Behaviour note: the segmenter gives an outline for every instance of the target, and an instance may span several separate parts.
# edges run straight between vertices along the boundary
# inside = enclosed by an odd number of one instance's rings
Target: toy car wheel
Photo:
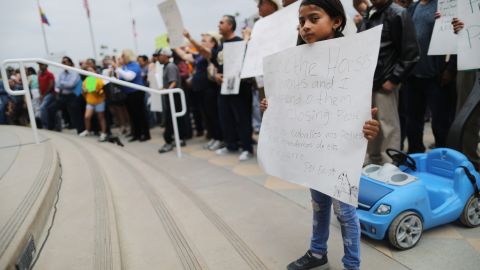
[[[419,241],[422,235],[423,231],[423,223],[419,215],[411,211],[406,212],[402,213],[394,219],[388,231],[388,237],[390,242],[394,247],[398,249],[403,250],[409,249],[415,246]]]
[[[461,223],[468,227],[472,227],[471,228],[480,226],[480,200],[474,196],[472,196],[468,201],[464,209],[460,218]]]

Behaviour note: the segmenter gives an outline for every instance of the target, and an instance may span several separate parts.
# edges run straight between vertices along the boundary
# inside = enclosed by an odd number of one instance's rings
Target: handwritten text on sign
[[[377,62],[382,27],[380,26],[367,31],[348,37],[319,42],[315,44],[295,47],[265,58],[264,63],[265,89],[269,107],[264,116],[259,141],[258,155],[260,165],[270,174],[319,191],[351,205],[357,205],[360,173],[366,150],[367,142],[364,138],[362,130],[365,121],[370,120],[371,98],[373,76]]]
[[[463,30],[459,32],[458,47],[458,69],[463,70],[476,69],[480,68],[480,0],[458,0],[458,8],[457,10],[459,19],[463,21],[465,25]]]
[[[184,39],[183,34],[184,28],[182,18],[175,0],[166,0],[158,5],[161,15],[167,29],[169,37],[169,43],[172,48],[177,48],[182,46]]]
[[[452,23],[451,25],[452,20],[457,14],[457,0],[438,0],[438,10],[442,16],[436,20],[433,31],[429,48],[428,55],[435,55],[456,54],[458,45],[457,37],[454,33]]]

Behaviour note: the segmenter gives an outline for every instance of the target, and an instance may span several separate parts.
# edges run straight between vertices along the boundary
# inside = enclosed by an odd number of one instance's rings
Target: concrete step
[[[309,237],[311,230],[311,211],[227,169],[188,155],[178,160],[174,154],[158,155],[157,150],[161,145],[157,143],[130,143],[123,148],[109,143],[98,143],[95,138],[82,138],[68,134],[42,131],[42,133],[58,151],[62,166],[62,181],[56,215],[50,230],[44,230],[43,238],[47,239],[43,248],[36,253],[38,257],[33,269],[245,269],[284,269],[289,262],[299,257],[308,249]],[[363,269],[407,269],[374,249],[362,244]],[[340,231],[332,225],[330,236],[329,257],[332,270],[342,269],[341,260],[343,249]]]
[[[44,231],[50,224],[53,206],[56,199],[60,183],[61,168],[59,159],[51,141],[41,138],[41,144],[34,144],[31,129],[12,126],[0,126],[0,269],[15,269],[17,265],[21,269],[28,266],[44,241]]]

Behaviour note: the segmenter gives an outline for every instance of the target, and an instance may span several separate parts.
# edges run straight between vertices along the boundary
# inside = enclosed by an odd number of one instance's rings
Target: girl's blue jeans
[[[360,235],[361,235],[359,219],[356,213],[356,208],[352,206],[331,198],[331,197],[315,190],[310,190],[311,192],[313,212],[313,228],[310,248],[313,253],[325,255],[327,254],[327,243],[329,236],[329,232],[331,212],[331,207],[333,203],[334,214],[339,218],[341,226],[341,231],[343,240],[344,254],[342,261],[346,269],[351,269],[355,270],[360,269]]]

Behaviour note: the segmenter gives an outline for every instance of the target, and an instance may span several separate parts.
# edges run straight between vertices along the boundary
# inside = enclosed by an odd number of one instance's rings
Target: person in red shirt
[[[48,71],[48,65],[43,64],[39,63],[39,69],[40,67],[38,78],[40,94],[41,103],[40,108],[40,115],[42,127],[47,128],[48,126],[48,116],[47,107],[52,104],[55,100],[55,91],[54,93],[55,78],[52,73]]]

